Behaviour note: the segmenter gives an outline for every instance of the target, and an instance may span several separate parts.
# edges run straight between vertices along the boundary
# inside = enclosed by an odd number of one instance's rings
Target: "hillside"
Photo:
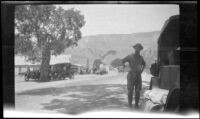
[[[141,52],[145,59],[148,65],[156,58],[157,52],[157,40],[159,36],[160,32],[161,31],[155,31],[151,32],[144,32],[128,34],[104,34],[89,36],[84,37],[78,42],[78,46],[73,48],[70,48],[66,49],[65,54],[71,54],[72,57],[71,62],[73,63],[77,63],[81,64],[85,66],[87,61],[87,58],[89,58],[89,65],[92,66],[94,59],[100,58],[98,54],[103,54],[107,52],[109,50],[114,50],[118,52],[114,55],[110,55],[106,57],[103,61],[108,64],[113,60],[117,58],[122,58],[134,51],[133,50],[132,46],[136,43],[140,43],[144,46],[144,50]]]

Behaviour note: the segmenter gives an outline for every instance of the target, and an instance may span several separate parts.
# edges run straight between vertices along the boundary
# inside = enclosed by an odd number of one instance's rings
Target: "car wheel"
[[[25,77],[25,81],[29,81],[29,79],[26,75]]]
[[[50,80],[53,80],[53,76],[52,77],[51,75]]]

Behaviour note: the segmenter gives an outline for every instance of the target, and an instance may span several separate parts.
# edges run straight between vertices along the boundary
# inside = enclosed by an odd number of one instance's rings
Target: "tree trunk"
[[[49,66],[51,54],[50,52],[50,48],[46,43],[43,47],[42,45],[42,59],[41,68],[40,77],[40,81],[48,81],[49,79]]]

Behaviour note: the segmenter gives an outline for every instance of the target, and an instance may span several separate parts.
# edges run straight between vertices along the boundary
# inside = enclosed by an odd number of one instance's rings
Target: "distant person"
[[[143,46],[139,43],[137,43],[137,44],[133,46],[133,47],[135,51],[136,52],[127,56],[123,59],[122,58],[123,65],[127,62],[129,63],[130,69],[127,76],[127,83],[128,95],[128,99],[129,107],[132,108],[132,105],[133,91],[135,87],[135,108],[138,108],[139,107],[138,103],[139,103],[140,96],[140,92],[142,87],[142,83],[141,74],[143,71],[145,67],[145,62],[143,58],[140,54],[140,52],[143,48]]]

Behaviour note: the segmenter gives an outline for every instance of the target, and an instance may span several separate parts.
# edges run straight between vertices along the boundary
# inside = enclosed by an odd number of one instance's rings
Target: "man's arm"
[[[126,57],[122,59],[122,63],[124,67],[125,65],[126,64],[124,63],[129,62],[129,56],[126,56]]]

